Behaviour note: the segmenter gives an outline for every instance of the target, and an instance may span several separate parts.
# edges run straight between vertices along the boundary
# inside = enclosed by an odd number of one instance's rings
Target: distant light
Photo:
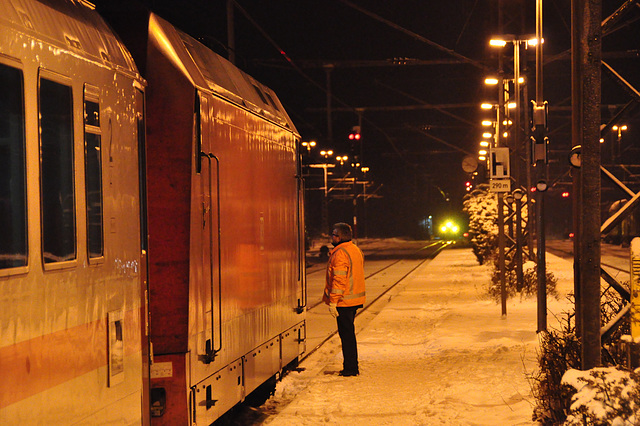
[[[493,124],[494,123],[490,120],[484,120],[481,122],[482,126],[489,127],[487,126],[492,126]]]
[[[481,109],[489,110],[493,108],[493,104],[486,103],[482,103],[481,105]]]
[[[511,102],[507,104],[507,108],[510,109],[516,108],[517,104],[515,102]]]
[[[503,137],[506,138],[508,137],[508,132],[505,131],[503,134]]]
[[[525,81],[524,77],[519,77],[518,79],[518,83],[523,84]]]
[[[478,159],[481,161],[486,161],[486,157],[484,156],[480,156],[482,155],[478,156]]]
[[[605,139],[604,138],[600,138],[599,141],[600,143],[604,143],[605,141]]]
[[[560,195],[564,198],[568,198],[570,195],[570,193],[565,191],[566,192],[564,192]]]
[[[489,147],[490,143],[487,141],[481,141],[480,144],[481,147]]]
[[[483,149],[478,151],[479,155],[484,156],[488,155],[487,154],[487,151]]]
[[[484,83],[488,85],[497,85],[498,83],[498,79],[493,77],[487,77],[489,78],[485,78]]]
[[[572,232],[570,233],[569,234],[569,238],[574,238],[575,234]]]
[[[497,47],[502,47],[506,46],[507,42],[506,40],[496,39],[491,39],[489,42],[490,46]]]
[[[482,135],[483,138],[485,138],[489,139],[493,137],[493,134],[489,132],[484,132]]]
[[[439,229],[443,232],[446,232],[447,231],[447,227],[445,226],[443,226]]]
[[[533,38],[526,41],[526,42],[528,46],[537,46],[538,42],[538,40],[537,38]],[[542,44],[544,44],[544,38],[541,39]]]
[[[463,233],[463,236],[466,238],[470,237],[469,236],[469,234],[470,233],[467,232]]]

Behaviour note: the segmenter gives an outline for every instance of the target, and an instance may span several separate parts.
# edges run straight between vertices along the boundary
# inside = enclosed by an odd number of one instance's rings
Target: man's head
[[[352,238],[352,230],[350,225],[346,223],[337,223],[333,226],[332,237],[331,235],[332,242],[334,246],[341,242],[350,241]]]

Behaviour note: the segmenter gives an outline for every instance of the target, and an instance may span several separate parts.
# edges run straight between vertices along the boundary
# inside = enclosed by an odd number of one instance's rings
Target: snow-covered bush
[[[545,425],[553,425],[562,424],[570,413],[571,399],[577,388],[561,380],[567,371],[580,368],[581,346],[575,331],[575,312],[571,311],[563,314],[558,318],[560,325],[559,329],[550,329],[539,334],[540,344],[540,350],[538,354],[539,369],[529,376],[536,404],[534,408],[533,419]],[[626,360],[626,353],[619,344],[622,335],[630,333],[630,322],[627,316],[610,335],[607,341],[603,341],[602,347],[602,363],[606,366],[612,366],[623,365]],[[601,295],[601,325],[608,324],[620,310],[624,302],[617,292],[607,288]],[[614,404],[611,409],[615,416],[625,417],[627,411],[626,402],[619,405],[619,412]],[[604,393],[610,397],[618,394],[615,389],[602,388]],[[601,423],[587,421],[581,423],[568,423],[589,425],[612,424],[607,422]],[[620,425],[640,424],[640,418],[636,415],[638,421],[634,423],[619,423]],[[626,393],[620,393],[622,399],[627,395],[636,398],[636,396]],[[639,374],[633,372],[636,383]],[[634,407],[640,406],[636,400]],[[628,286],[627,282],[622,286]]]
[[[491,256],[493,252],[497,249],[498,239],[497,210],[497,198],[495,194],[490,192],[487,184],[480,184],[477,188],[465,196],[463,203],[463,208],[469,217],[469,234],[472,250],[477,259],[480,264],[484,264]]]
[[[575,333],[572,313],[565,313],[559,319],[560,329],[556,330],[552,329],[539,333],[540,351],[538,355],[539,369],[529,376],[536,404],[533,413],[533,419],[545,425],[555,425],[560,424],[566,419],[566,412],[573,390],[568,386],[562,383],[562,376],[570,369],[580,367],[580,345]]]
[[[632,371],[621,370],[614,367],[604,367],[583,371],[572,369],[566,372],[562,379],[562,383],[570,386],[577,391],[571,400],[571,404],[565,425],[569,426],[588,425],[610,425],[614,426],[633,425],[640,423],[640,370]]]
[[[523,266],[523,279],[522,288],[518,291],[517,274],[515,269],[505,271],[505,281],[507,293],[507,297],[511,298],[516,296],[519,293],[521,297],[527,297],[537,295],[537,267],[535,262],[531,261],[526,261]],[[494,268],[492,272],[491,282],[489,288],[489,295],[496,300],[500,300],[501,294],[501,286],[499,270],[497,262],[494,256]],[[546,272],[546,284],[548,296],[557,297],[558,293],[556,288],[557,284],[557,280],[552,272]]]

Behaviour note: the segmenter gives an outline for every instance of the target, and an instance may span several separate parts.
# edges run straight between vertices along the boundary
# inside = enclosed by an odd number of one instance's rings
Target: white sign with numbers
[[[509,179],[491,179],[490,182],[490,192],[499,193],[506,192],[510,192],[511,190],[511,180]]]

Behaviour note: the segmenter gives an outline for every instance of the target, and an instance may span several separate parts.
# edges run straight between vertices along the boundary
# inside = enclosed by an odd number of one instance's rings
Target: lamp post
[[[329,228],[328,219],[328,168],[335,167],[335,165],[327,163],[328,158],[333,155],[333,150],[323,150],[319,153],[325,159],[324,163],[320,164],[311,164],[310,167],[315,168],[322,168],[324,175],[324,195],[322,205],[322,215],[321,226],[324,231],[328,232]]]
[[[627,130],[628,129],[627,125],[614,125],[613,127],[612,125],[612,130],[617,131],[617,138],[616,142],[617,148],[618,161],[621,165],[622,161],[621,141],[622,139],[622,132]]]
[[[304,141],[300,144],[307,149],[307,153],[310,154],[312,148],[316,146],[316,141]]]
[[[498,268],[499,272],[501,295],[501,302],[502,316],[506,318],[507,312],[507,300],[505,265],[505,248],[504,219],[504,207],[503,192],[497,192],[498,222],[498,245],[499,263]],[[499,147],[500,135],[501,111],[504,104],[503,90],[499,90],[499,104],[482,103],[481,108],[485,110],[490,110],[495,108],[496,114],[494,148]],[[492,163],[493,159],[490,152],[490,180],[493,173],[494,166]],[[498,80],[499,84],[501,79]]]

